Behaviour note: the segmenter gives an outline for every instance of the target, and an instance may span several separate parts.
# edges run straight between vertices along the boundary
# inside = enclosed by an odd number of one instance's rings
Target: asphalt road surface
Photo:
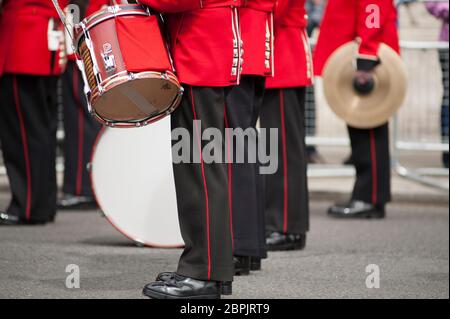
[[[307,249],[301,252],[271,253],[268,260],[263,262],[263,271],[255,273],[250,276],[235,279],[233,298],[449,298],[449,221],[448,204],[421,205],[411,204],[394,204],[390,206],[388,218],[382,221],[346,221],[329,219],[324,212],[330,203],[321,201],[312,201],[312,230],[309,236]],[[56,223],[45,226],[0,228],[0,298],[142,298],[141,291],[144,284],[153,280],[159,271],[175,270],[180,250],[163,250],[138,247],[115,231],[97,211],[63,213],[59,214]],[[378,265],[380,272],[380,288],[368,289],[366,285],[366,267],[370,264]],[[71,264],[78,265],[80,272],[80,288],[68,289],[66,285],[66,267]]]

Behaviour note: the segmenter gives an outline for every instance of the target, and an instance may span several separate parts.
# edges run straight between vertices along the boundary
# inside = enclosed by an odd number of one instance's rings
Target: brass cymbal
[[[402,106],[407,92],[407,75],[405,66],[402,60],[394,50],[384,44],[381,44],[378,55],[382,63],[376,67],[373,72],[375,84],[374,88],[369,94],[361,94],[354,88],[353,80],[356,73],[356,69],[354,61],[358,50],[358,44],[355,42],[349,42],[335,51],[329,59],[325,67],[323,76],[324,90],[326,99],[333,111],[351,127],[367,129],[377,127],[387,122],[392,115]]]

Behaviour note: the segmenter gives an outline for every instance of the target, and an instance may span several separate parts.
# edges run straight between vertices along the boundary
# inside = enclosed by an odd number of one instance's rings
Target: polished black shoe
[[[93,197],[83,196],[77,196],[69,194],[67,194],[58,200],[57,206],[59,210],[88,210],[97,209],[98,207],[96,202],[94,198]]]
[[[360,201],[350,201],[352,202],[341,204],[337,204],[329,208],[328,213],[329,216],[339,218],[367,218],[380,219],[385,218],[385,206],[378,206]]]
[[[246,256],[234,256],[233,260],[234,266],[234,271],[236,276],[245,276],[250,274],[251,258],[252,257]]]
[[[232,283],[231,281],[221,282],[221,294],[224,295],[232,295]],[[156,281],[161,281],[166,282],[175,277],[176,273],[174,272],[162,272],[164,273],[160,273],[156,278]]]
[[[270,232],[266,239],[266,246],[268,251],[281,251],[300,250],[304,249],[306,245],[306,234],[285,234],[277,232]]]
[[[23,220],[16,216],[7,213],[1,212],[0,213],[0,226],[11,226],[32,225],[43,225],[47,223],[48,221],[25,220]]]
[[[251,257],[250,270],[253,271],[260,271],[262,268],[262,259],[258,257]]]
[[[4,226],[9,225],[19,225],[19,218],[16,216],[11,215],[4,212],[0,212],[0,225]]]
[[[221,283],[214,281],[202,281],[176,274],[167,281],[157,281],[146,285],[143,290],[143,294],[148,297],[154,299],[221,299]]]

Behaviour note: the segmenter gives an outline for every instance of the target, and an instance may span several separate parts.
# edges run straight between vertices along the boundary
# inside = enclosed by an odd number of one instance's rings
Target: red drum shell
[[[90,91],[88,98],[93,114],[97,120],[106,125],[127,126],[145,125],[168,114],[177,107],[181,99],[182,89],[174,72],[166,43],[162,35],[158,18],[139,5],[119,5],[101,10],[86,18],[76,32],[77,52],[84,65],[84,72]]]

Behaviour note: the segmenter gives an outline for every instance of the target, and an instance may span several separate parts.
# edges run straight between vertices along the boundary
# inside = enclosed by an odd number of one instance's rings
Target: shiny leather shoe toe
[[[16,216],[7,213],[1,212],[0,213],[0,226],[14,226],[35,225],[43,225],[47,223],[49,221],[31,220],[23,220]]]
[[[20,223],[19,218],[16,216],[12,215],[2,212],[0,212],[0,225],[4,226],[11,225],[19,225]]]
[[[156,278],[156,281],[159,281],[166,282],[170,280],[175,277],[176,273],[174,272],[162,272],[164,273],[160,273]],[[232,283],[231,281],[221,282],[221,294],[224,295],[232,295]]]
[[[220,283],[213,281],[203,281],[175,274],[172,278],[167,281],[158,281],[146,285],[143,290],[143,294],[148,297],[154,299],[221,299]]]
[[[378,206],[360,201],[350,201],[352,202],[341,204],[337,204],[329,208],[328,213],[329,216],[337,218],[367,218],[380,219],[385,218],[385,210],[384,206]]]
[[[266,239],[266,246],[268,251],[281,251],[300,250],[304,249],[306,245],[306,234],[285,234],[278,232],[270,232]]]

